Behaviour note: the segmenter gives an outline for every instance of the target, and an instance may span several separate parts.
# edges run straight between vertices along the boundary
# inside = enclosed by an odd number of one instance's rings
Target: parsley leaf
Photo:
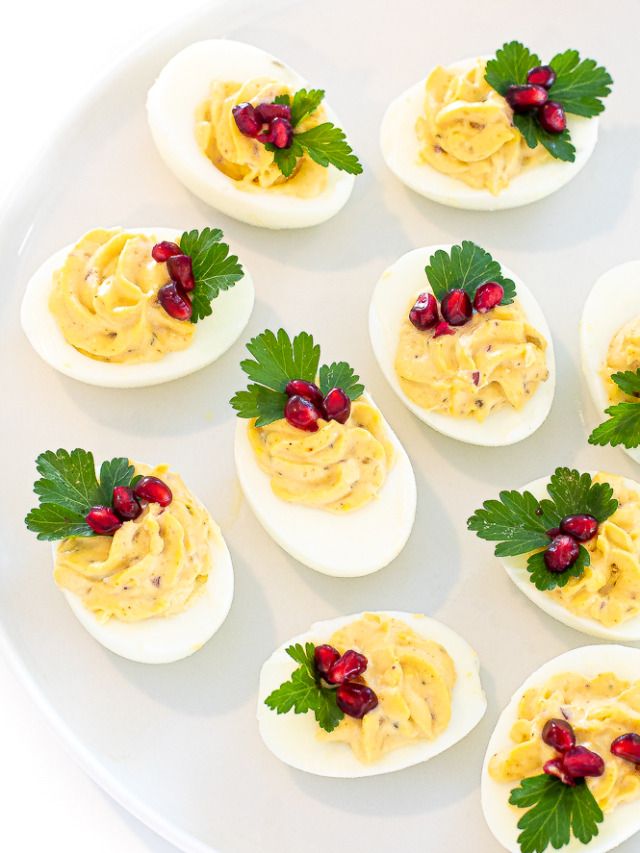
[[[286,394],[257,384],[250,384],[246,390],[237,392],[230,402],[239,417],[248,419],[256,418],[256,427],[265,426],[282,418],[284,413],[284,409],[288,398]]]
[[[619,502],[613,497],[613,490],[609,483],[593,483],[591,476],[587,473],[583,473],[567,468],[559,468],[552,474],[547,489],[552,501],[542,501],[541,505],[545,512],[555,512],[558,521],[567,516],[582,513],[592,515],[601,523],[611,516],[616,510]]]
[[[53,504],[44,504],[39,507],[32,509],[25,518],[26,525],[29,530],[36,533],[39,540],[53,541],[75,536],[85,537],[95,535],[93,531],[85,521],[84,516],[59,505]]]
[[[310,115],[318,109],[325,96],[325,91],[321,89],[300,89],[294,94],[293,101],[291,105],[291,121],[294,128],[302,122],[306,117]]]
[[[251,380],[274,390],[283,392],[290,380],[296,378],[311,382],[315,382],[320,356],[320,346],[315,344],[311,335],[305,332],[300,333],[291,341],[286,331],[281,328],[275,335],[271,330],[266,330],[251,340],[247,345],[247,349],[254,358],[241,361],[241,367]]]
[[[207,227],[200,231],[194,230],[183,233],[179,243],[183,252],[191,257],[195,282],[195,286],[191,294],[192,304],[192,313],[191,322],[195,323],[212,313],[211,301],[217,297],[221,291],[226,291],[245,275],[236,255],[229,255],[229,246],[221,241],[223,233],[220,229],[212,229]]]
[[[540,142],[555,159],[570,162],[575,161],[575,148],[571,140],[570,133],[568,129],[558,134],[549,133],[541,127],[534,114],[514,114],[513,123],[522,134],[529,148],[535,148]]]
[[[463,241],[461,245],[456,245],[451,248],[450,254],[441,249],[435,252],[430,258],[425,270],[429,282],[436,298],[441,301],[446,292],[454,288],[463,288],[473,301],[477,288],[488,281],[495,281],[501,284],[504,289],[504,294],[501,304],[505,305],[512,303],[516,293],[514,282],[502,276],[500,264],[486,251],[471,241]]]
[[[503,45],[496,53],[495,58],[488,61],[486,65],[485,78],[488,84],[500,94],[504,96],[510,85],[520,85],[526,83],[527,74],[530,69],[541,64],[541,59],[517,40]]]
[[[590,563],[590,555],[586,548],[581,544],[578,559],[567,569],[560,573],[549,572],[544,561],[544,551],[538,551],[530,555],[527,561],[526,568],[530,575],[529,580],[541,591],[564,587],[572,577],[579,578]],[[546,545],[551,540],[547,536]]]
[[[610,94],[613,81],[606,69],[597,65],[596,61],[591,59],[580,60],[578,50],[568,50],[553,57],[549,63],[556,73],[556,79],[549,92],[549,98],[562,104],[566,112],[587,117],[595,116],[605,110],[601,99]]]
[[[115,458],[111,460],[103,462],[100,469],[100,490],[101,498],[99,503],[107,505],[111,504],[113,497],[113,491],[116,486],[121,485],[130,485],[134,477],[135,472],[134,467],[130,464],[128,459],[122,458]]]
[[[324,397],[332,389],[338,387],[345,391],[349,398],[353,401],[359,398],[364,392],[364,386],[359,384],[359,376],[355,374],[353,368],[346,362],[335,362],[328,366],[324,365],[320,368],[319,377],[319,387]]]
[[[592,431],[588,442],[594,445],[607,445],[616,446],[621,444],[628,449],[637,448],[640,444],[640,407],[637,402],[625,401],[609,407],[605,411],[609,418]],[[611,378],[624,394],[633,397],[640,397],[640,369],[635,371],[628,371],[613,373]]]
[[[546,517],[540,507],[539,501],[529,492],[520,493],[515,491],[500,491],[499,500],[488,500],[484,502],[483,508],[476,511],[467,522],[468,529],[476,533],[482,539],[499,542],[495,549],[496,556],[503,557],[520,555],[546,546],[549,541],[546,531],[554,526],[555,519]]]
[[[584,782],[572,787],[547,774],[537,776],[523,779],[519,787],[512,790],[509,800],[510,805],[528,809],[516,826],[521,830],[518,840],[522,853],[542,853],[549,845],[556,849],[568,844],[572,834],[585,845],[600,832],[598,826],[605,817],[588,787]]]
[[[331,165],[350,174],[359,174],[363,171],[362,166],[346,140],[345,133],[330,122],[326,122],[294,136],[294,141],[304,149],[315,162],[324,167]]]
[[[299,643],[287,648],[286,652],[300,666],[293,672],[289,681],[283,683],[265,699],[265,704],[279,714],[287,713],[293,709],[295,714],[304,714],[311,710],[321,728],[328,732],[333,731],[345,716],[336,703],[335,691],[322,685],[316,675],[314,660],[315,646],[311,643],[306,643],[304,647]]]
[[[633,371],[627,371],[617,372],[611,375],[611,379],[620,389],[624,393],[633,397],[640,397],[640,369]]]
[[[299,145],[294,136],[291,146],[288,148],[278,148],[271,143],[267,143],[265,147],[274,154],[274,161],[284,176],[289,177],[293,172],[299,159],[304,153],[302,146]]]

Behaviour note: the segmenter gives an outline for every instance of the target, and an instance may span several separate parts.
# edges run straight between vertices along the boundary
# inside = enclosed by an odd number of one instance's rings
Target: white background
[[[57,123],[102,73],[142,39],[191,9],[204,4],[198,0],[110,0],[106,5],[86,0],[59,0],[47,4],[34,0],[6,5],[3,12],[3,45],[0,54],[0,77],[2,84],[2,133],[0,137],[0,197],[2,201],[56,128]],[[0,828],[0,848],[7,853],[87,853],[170,853],[175,849],[154,835],[110,800],[79,769],[52,732],[6,662],[0,656],[0,801],[3,807]]]

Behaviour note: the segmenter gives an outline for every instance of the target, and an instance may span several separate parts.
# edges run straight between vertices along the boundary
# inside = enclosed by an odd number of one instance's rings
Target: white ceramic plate
[[[3,467],[0,495],[0,634],[9,655],[52,724],[90,774],[131,811],[188,853],[326,853],[326,826],[334,837],[348,837],[353,853],[386,853],[402,843],[428,853],[473,848],[474,853],[499,853],[482,817],[479,790],[480,763],[497,714],[526,676],[547,659],[580,643],[580,637],[528,603],[465,525],[466,517],[499,489],[520,486],[564,464],[637,476],[637,465],[616,450],[587,447],[581,407],[577,327],[581,304],[599,274],[636,254],[640,196],[632,183],[637,153],[635,39],[640,22],[637,0],[620,0],[602,39],[602,5],[596,0],[539,0],[534,17],[525,6],[510,8],[507,21],[502,0],[486,0],[481,15],[465,0],[452,0],[434,17],[431,4],[408,0],[401,6],[377,0],[328,0],[323,4],[234,0],[173,24],[167,34],[130,55],[75,111],[1,214],[2,306],[0,313]],[[419,491],[415,529],[404,551],[383,571],[360,579],[329,578],[304,568],[272,541],[241,497],[233,465],[234,415],[227,400],[246,383],[239,365],[247,338],[280,323],[293,332],[306,327],[333,353],[352,362],[411,457]],[[49,548],[24,530],[22,519],[32,504],[35,456],[45,448],[88,446],[100,458],[122,454],[172,465],[219,523],[233,557],[236,585],[233,608],[218,632],[200,652],[171,666],[143,666],[116,657],[89,638],[52,582]],[[486,717],[463,741],[420,767],[360,781],[316,778],[284,766],[262,745],[255,719],[259,669],[272,650],[316,621],[367,609],[424,612],[456,630],[478,651],[489,704]],[[127,391],[83,385],[45,367],[28,343],[18,321],[23,290],[33,268],[88,227],[107,222],[218,226],[257,281],[256,305],[245,335],[213,364],[172,384]],[[386,106],[408,81],[418,80],[437,62],[492,49],[513,35],[546,53],[576,45],[608,66],[617,82],[600,125],[600,141],[588,165],[567,187],[537,205],[487,216],[437,206],[404,188],[384,165],[378,148],[379,125]],[[149,84],[172,55],[192,41],[221,36],[250,41],[280,56],[326,92],[348,127],[365,168],[346,207],[331,221],[300,233],[270,232],[217,216],[182,187],[161,162],[148,133],[144,105]],[[456,242],[466,237],[488,247],[535,290],[556,342],[558,391],[548,420],[528,441],[506,448],[475,448],[427,430],[398,400],[376,365],[367,334],[367,305],[380,271],[414,246]],[[637,838],[620,848],[620,853],[635,853]]]

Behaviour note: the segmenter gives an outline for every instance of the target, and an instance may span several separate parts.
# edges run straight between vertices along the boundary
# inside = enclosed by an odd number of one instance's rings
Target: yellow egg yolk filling
[[[136,474],[159,477],[171,488],[173,496],[171,503],[165,508],[156,503],[148,504],[139,517],[124,523],[113,536],[74,537],[63,540],[55,551],[54,578],[58,586],[78,596],[84,605],[101,623],[113,618],[121,621],[132,622],[160,616],[170,616],[187,609],[203,588],[212,566],[211,546],[217,536],[210,515],[188,490],[179,476],[169,472],[165,465],[152,468],[142,465],[135,465]]]
[[[49,307],[67,342],[83,354],[100,361],[119,363],[148,362],[158,360],[168,353],[188,348],[195,331],[193,323],[172,318],[159,303],[157,297],[158,290],[170,280],[165,264],[154,261],[150,253],[157,240],[152,236],[132,233],[117,229],[95,229],[82,237],[68,255],[63,265],[54,275]]]
[[[360,399],[352,403],[350,416],[345,424],[320,419],[317,432],[307,432],[291,425],[284,418],[263,427],[255,427],[255,420],[248,424],[249,439],[261,469],[270,476],[271,487],[275,495],[282,500],[339,513],[357,509],[372,500],[382,487],[394,459],[393,447],[386,434],[385,426],[380,412],[364,399]]]
[[[376,614],[366,614],[363,618],[338,630],[328,642],[343,654],[348,649],[353,649],[367,656],[368,665],[362,679],[375,691],[379,701],[378,706],[360,719],[346,716],[330,734],[320,729],[317,736],[324,741],[348,744],[357,758],[364,763],[375,762],[392,750],[420,740],[434,740],[447,728],[451,715],[451,697],[456,678],[454,663],[448,653],[441,645],[418,634],[402,621]]]
[[[609,345],[605,362],[602,368],[601,373],[609,400],[613,404],[624,402],[638,402],[638,398],[625,394],[610,378],[613,373],[624,371],[635,371],[640,369],[640,316],[633,319],[620,328],[613,337]]]
[[[423,114],[417,119],[416,130],[421,145],[420,158],[441,173],[460,180],[475,189],[486,189],[495,196],[508,186],[511,180],[525,169],[543,162],[550,157],[541,144],[532,150],[512,122],[512,111],[504,98],[488,85],[485,79],[486,61],[479,59],[468,71],[456,72],[437,66],[427,78]]]
[[[247,102],[255,106],[264,103],[272,103],[277,96],[287,94],[293,98],[293,91],[282,83],[266,78],[254,78],[243,83],[219,81],[212,82],[207,98],[197,107],[195,129],[197,144],[208,158],[223,174],[237,182],[239,188],[251,190],[269,190],[302,198],[317,197],[327,186],[327,169],[314,162],[306,153],[300,158],[292,174],[286,179],[275,162],[273,154],[260,141],[242,134],[238,128],[232,112],[234,106]],[[297,125],[296,130],[301,132],[311,129],[325,120],[325,110],[321,107]]]
[[[545,352],[547,344],[543,336],[527,323],[521,305],[516,301],[508,305],[500,305],[485,314],[475,313],[466,324],[455,329],[455,334],[435,337],[433,330],[421,331],[414,327],[407,315],[401,327],[395,362],[395,368],[402,390],[415,403],[426,410],[457,417],[470,417],[482,422],[493,412],[506,406],[520,411],[548,375]]]
[[[567,610],[580,616],[593,619],[607,627],[618,625],[640,614],[640,494],[626,484],[624,478],[607,474],[599,474],[594,477],[594,482],[605,482],[610,484],[619,503],[617,510],[607,520],[600,524],[597,536],[583,545],[589,550],[591,562],[580,577],[570,579],[564,587],[546,593],[562,604]]]
[[[577,743],[598,753],[606,763],[603,776],[586,778],[586,783],[603,811],[609,812],[619,804],[637,797],[640,792],[640,776],[634,764],[610,754],[611,742],[620,735],[633,731],[640,732],[640,681],[625,681],[609,671],[588,679],[577,673],[569,672],[553,676],[541,687],[531,688],[525,692],[519,704],[517,719],[509,733],[514,746],[492,757],[489,764],[489,773],[496,782],[518,782],[522,779],[540,774],[545,763],[556,756],[555,751],[544,743],[541,737],[543,727],[549,719],[566,719],[574,729]]]

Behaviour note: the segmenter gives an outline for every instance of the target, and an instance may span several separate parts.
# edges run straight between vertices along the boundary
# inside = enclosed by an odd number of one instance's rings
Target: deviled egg
[[[97,477],[92,453],[79,449],[68,452],[61,449],[40,454],[36,464],[41,477],[33,486],[40,503],[25,519],[28,528],[41,539],[53,541],[54,579],[79,621],[96,640],[115,654],[142,663],[168,663],[187,657],[202,647],[224,622],[232,602],[234,581],[231,559],[219,527],[179,477],[163,465],[154,468],[119,458],[104,462]]]
[[[480,682],[478,657],[468,644],[448,627],[423,615],[392,611],[360,613],[314,624],[309,631],[296,637],[276,650],[261,668],[257,714],[260,733],[267,747],[282,761],[305,772],[332,777],[363,777],[395,771],[429,760],[465,737],[485,715],[486,699]],[[293,693],[304,683],[308,690],[302,703]]]
[[[369,318],[371,342],[378,363],[394,391],[417,417],[444,435],[472,444],[491,446],[509,445],[523,440],[539,428],[549,413],[555,389],[555,362],[550,330],[538,302],[519,277],[500,265],[486,251],[468,240],[457,246],[446,245],[415,249],[402,256],[383,273],[372,294]]]
[[[177,379],[203,368],[221,356],[243,332],[254,306],[254,288],[251,276],[230,253],[218,228],[180,233],[177,229],[123,228],[95,228],[72,245],[59,250],[40,266],[28,282],[22,303],[21,320],[25,334],[38,355],[58,372],[87,384],[119,388],[149,386]]]
[[[544,67],[538,57],[516,41],[499,48],[495,56],[464,59],[446,67],[436,66],[425,80],[417,82],[391,103],[385,114],[381,129],[381,149],[389,169],[408,187],[431,200],[453,207],[482,210],[506,209],[525,205],[551,194],[577,175],[589,159],[597,142],[598,120],[593,117],[604,109],[601,99],[610,93],[611,76],[591,60],[581,60],[576,50],[557,55]]]
[[[599,278],[585,301],[580,326],[580,339],[582,368],[591,397],[604,423],[591,433],[590,443],[620,445],[633,460],[640,463],[640,408],[634,409],[640,389],[640,348],[638,344],[640,333],[640,261],[633,261],[614,267]]]
[[[640,650],[616,645],[596,645],[573,649],[545,663],[522,684],[500,716],[490,740],[483,765],[481,792],[484,816],[497,841],[512,853],[559,848],[573,853],[606,853],[640,830],[638,803],[640,795],[640,742],[638,714],[640,699]]]
[[[292,340],[282,328],[275,334],[268,329],[246,345],[253,358],[241,363],[252,383],[230,401],[238,416],[235,443],[236,468],[243,493],[261,524],[277,543],[299,561],[324,574],[347,577],[366,575],[384,567],[401,552],[413,528],[416,504],[416,484],[411,464],[403,447],[347,362],[320,365],[320,348],[305,331]]]
[[[468,521],[469,528],[482,538],[498,542],[496,553],[511,579],[527,597],[552,617],[574,629],[596,637],[625,642],[640,642],[640,484],[627,478],[603,473],[581,473],[560,467],[553,475],[532,482],[518,492],[510,491],[501,492],[498,500],[489,500]]]
[[[148,121],[155,144],[166,165],[187,188],[206,203],[228,215],[249,224],[271,228],[294,228],[315,225],[333,217],[346,203],[353,189],[354,175],[363,171],[321,89],[308,89],[302,77],[285,63],[255,46],[231,40],[207,40],[186,47],[164,67],[147,97]]]

